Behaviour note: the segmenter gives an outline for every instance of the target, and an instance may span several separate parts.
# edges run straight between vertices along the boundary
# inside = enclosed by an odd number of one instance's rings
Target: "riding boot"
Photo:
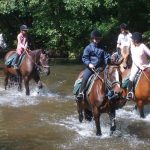
[[[16,57],[14,61],[14,69],[18,69],[18,62],[20,55],[18,54],[16,54]]]
[[[133,99],[134,97],[133,85],[133,81],[130,81],[129,79],[128,88],[128,93],[126,98],[129,100],[129,99]]]
[[[77,99],[80,100],[82,100],[84,96],[84,89],[86,85],[86,81],[83,77],[81,85],[79,92],[78,96],[77,94]]]

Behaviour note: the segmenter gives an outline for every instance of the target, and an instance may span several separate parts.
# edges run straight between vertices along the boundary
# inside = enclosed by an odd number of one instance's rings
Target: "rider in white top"
[[[132,41],[131,38],[132,34],[128,31],[128,28],[126,24],[124,23],[120,25],[120,30],[121,32],[118,37],[117,44],[117,50],[119,55],[121,54],[120,62],[122,60],[123,60],[123,64],[122,62],[124,68],[127,68],[127,61],[130,54],[130,50],[131,42]]]
[[[131,53],[132,61],[133,61],[130,74],[129,81],[128,90],[129,92],[127,96],[128,99],[132,99],[134,97],[133,90],[133,83],[135,76],[139,70],[144,70],[147,66],[148,68],[149,62],[148,57],[150,57],[150,49],[143,43],[142,42],[142,35],[138,32],[134,32],[132,36]]]
[[[124,23],[120,25],[120,28],[121,32],[118,37],[117,44],[117,48],[120,48],[121,49],[125,46],[130,46],[131,44],[131,38],[132,34],[128,31],[128,28],[126,24]]]

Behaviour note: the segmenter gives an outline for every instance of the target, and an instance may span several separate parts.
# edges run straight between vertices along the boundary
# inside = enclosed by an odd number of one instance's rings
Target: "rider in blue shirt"
[[[84,95],[84,89],[86,85],[88,79],[94,72],[92,70],[97,68],[100,67],[105,67],[109,62],[110,64],[110,54],[105,51],[105,47],[103,46],[101,42],[102,36],[100,32],[101,31],[95,30],[91,32],[91,43],[85,48],[83,53],[82,60],[84,64],[86,67],[84,71],[83,72],[83,77],[80,90],[78,96],[77,94],[77,99],[80,100],[82,100]]]

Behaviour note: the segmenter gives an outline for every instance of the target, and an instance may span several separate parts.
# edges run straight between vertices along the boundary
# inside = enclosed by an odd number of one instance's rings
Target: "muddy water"
[[[132,149],[141,150],[150,150],[150,108],[148,105],[145,110],[146,118],[144,119],[140,119],[138,113],[134,109],[134,103],[128,102],[124,108],[117,111],[116,119],[117,121],[117,129],[113,136],[109,136],[109,119],[107,115],[102,115],[101,123],[102,131],[103,136],[99,137],[95,136],[95,126],[94,121],[90,122],[91,123],[84,121],[83,123],[79,123],[78,119],[78,115],[76,109],[76,104],[74,100],[74,96],[72,94],[72,90],[75,79],[82,68],[82,65],[55,65],[51,67],[51,74],[49,77],[41,76],[44,84],[44,88],[38,95],[35,82],[30,82],[31,95],[26,97],[24,89],[21,93],[17,91],[16,87],[12,87],[5,91],[3,87],[3,75],[0,76],[0,150],[77,150],[75,149],[84,150],[128,150]]]

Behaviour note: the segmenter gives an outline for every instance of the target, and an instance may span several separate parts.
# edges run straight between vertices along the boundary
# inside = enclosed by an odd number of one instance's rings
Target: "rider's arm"
[[[83,63],[87,66],[89,66],[90,62],[90,57],[89,46],[87,46],[84,50],[82,58]]]
[[[144,44],[143,43],[143,48],[145,53],[150,57],[150,49]]]
[[[20,33],[17,37],[19,47],[23,48],[24,50],[25,48],[25,46],[23,44],[21,38],[21,37]]]

